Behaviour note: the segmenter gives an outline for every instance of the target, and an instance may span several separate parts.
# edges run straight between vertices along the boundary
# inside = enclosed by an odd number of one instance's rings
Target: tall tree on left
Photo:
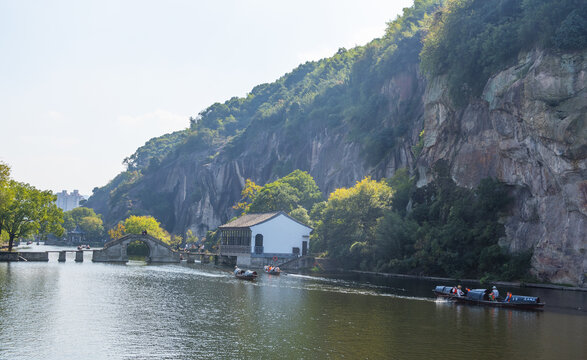
[[[0,162],[0,239],[2,239],[2,233],[4,226],[4,218],[3,214],[7,211],[9,205],[12,201],[14,197],[12,189],[9,187],[10,179],[10,168],[7,164]]]
[[[0,222],[4,231],[9,235],[9,251],[12,251],[14,240],[20,238],[37,233],[42,227],[44,231],[50,232],[58,236],[62,235],[64,230],[61,225],[63,222],[63,213],[55,204],[56,196],[50,191],[41,191],[28,184],[17,182],[10,179],[8,186],[12,193],[13,197],[6,207],[2,208],[0,214]]]

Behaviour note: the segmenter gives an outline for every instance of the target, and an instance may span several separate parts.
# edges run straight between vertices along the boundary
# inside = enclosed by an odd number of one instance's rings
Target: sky
[[[223,102],[235,96],[243,97],[256,85],[273,81],[305,62],[331,56],[341,47],[349,48],[364,44],[384,34],[387,22],[394,20],[414,0],[216,0],[212,1],[152,0],[0,0],[0,161],[10,165],[12,179],[31,184],[39,189],[57,191],[78,189],[83,195],[91,195],[93,188],[104,186],[124,169],[122,161],[151,138],[189,127],[189,116],[194,116],[215,102]]]

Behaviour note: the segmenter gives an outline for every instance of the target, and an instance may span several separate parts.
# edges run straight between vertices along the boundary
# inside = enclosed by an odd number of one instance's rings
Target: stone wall
[[[0,251],[0,262],[13,261],[18,261],[18,253],[14,252],[10,252]]]
[[[41,261],[45,262],[49,261],[48,252],[21,252],[20,251],[19,256],[27,260],[28,261]]]

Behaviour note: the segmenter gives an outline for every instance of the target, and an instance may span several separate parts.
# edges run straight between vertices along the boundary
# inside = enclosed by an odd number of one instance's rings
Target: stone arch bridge
[[[118,239],[106,243],[103,249],[95,250],[94,249],[92,261],[95,262],[128,262],[127,247],[129,243],[136,241],[140,241],[146,244],[149,249],[149,255],[147,258],[147,262],[171,263],[180,263],[180,254],[172,249],[170,246],[159,240],[149,235],[131,234]]]

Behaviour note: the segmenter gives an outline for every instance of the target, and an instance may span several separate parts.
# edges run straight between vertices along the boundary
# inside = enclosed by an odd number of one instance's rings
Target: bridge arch
[[[135,241],[140,241],[146,244],[149,249],[149,256],[147,262],[172,263],[180,262],[180,254],[172,249],[171,247],[160,240],[145,234],[130,234],[123,237],[106,243],[103,249],[95,250],[94,249],[92,261],[97,262],[128,262],[127,245]]]

